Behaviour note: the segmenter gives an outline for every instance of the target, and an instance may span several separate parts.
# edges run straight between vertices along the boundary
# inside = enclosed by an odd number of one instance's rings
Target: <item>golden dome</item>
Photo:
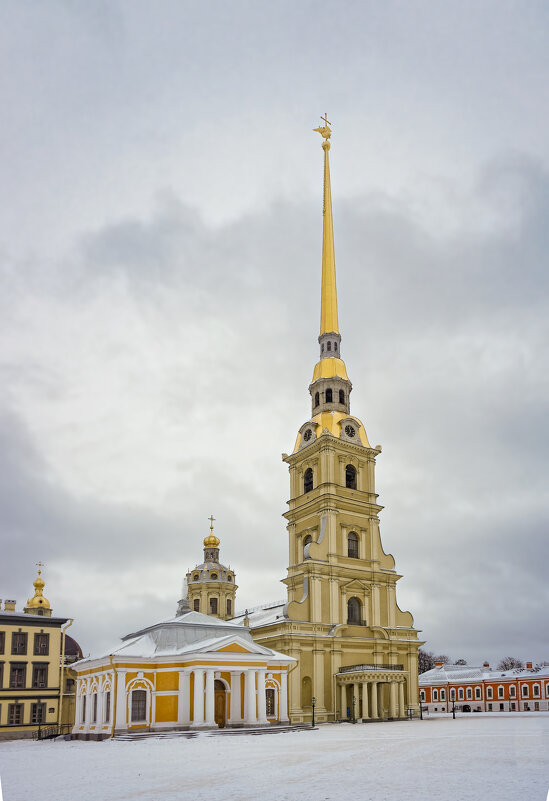
[[[39,568],[37,577],[33,583],[35,589],[35,593],[33,597],[27,601],[27,607],[32,608],[43,608],[50,609],[50,603],[43,595],[43,590],[45,583],[41,576],[41,571]]]
[[[214,520],[213,515],[209,518],[210,522],[210,533],[204,540],[204,547],[209,548],[216,548],[220,545],[220,540],[213,533],[213,526]]]

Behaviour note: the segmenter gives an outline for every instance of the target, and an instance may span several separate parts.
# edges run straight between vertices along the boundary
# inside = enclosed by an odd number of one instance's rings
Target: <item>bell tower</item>
[[[290,718],[296,722],[310,720],[312,704],[316,704],[316,720],[347,719],[355,705],[363,718],[406,717],[406,708],[418,709],[417,652],[419,644],[411,613],[400,611],[396,599],[396,584],[399,579],[393,557],[383,551],[379,527],[380,507],[375,485],[375,464],[382,447],[370,445],[363,422],[351,412],[350,398],[352,387],[341,353],[341,337],[339,329],[329,159],[331,128],[325,115],[322,126],[314,130],[321,134],[324,165],[321,306],[318,342],[320,350],[309,387],[312,415],[299,429],[292,453],[281,456],[289,469],[291,491],[285,516],[289,540],[289,561],[286,579],[288,603],[273,621],[253,627],[255,640],[298,658],[298,667],[289,674]]]
[[[186,574],[187,598],[180,601],[177,615],[181,614],[185,611],[196,611],[218,617],[224,620],[230,620],[234,615],[236,590],[235,575],[232,569],[220,563],[219,558],[219,551],[220,539],[213,534],[213,524],[215,519],[211,515],[210,519],[210,533],[204,540],[204,561]]]

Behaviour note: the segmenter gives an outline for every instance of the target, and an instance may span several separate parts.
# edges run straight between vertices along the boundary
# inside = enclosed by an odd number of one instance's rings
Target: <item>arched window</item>
[[[210,578],[213,580],[217,580],[218,576],[217,573],[214,572],[213,574],[212,572]]]
[[[357,487],[357,473],[356,469],[353,465],[347,464],[345,469],[345,479],[347,488],[356,489]]]
[[[227,581],[230,582],[232,582],[232,576],[229,574],[227,577]]]
[[[325,399],[326,403],[332,403],[333,401],[333,394],[332,389],[327,389],[325,395]]]
[[[433,689],[432,692],[432,700],[434,701],[438,701],[438,691],[437,689]]]
[[[453,687],[450,691],[450,699],[453,701],[457,700],[456,699],[456,692],[454,688]]]
[[[331,351],[331,342],[328,341],[327,346],[327,351]]]
[[[337,351],[338,349],[338,344],[336,341],[334,344],[334,350]]]
[[[461,686],[458,690],[458,694],[459,700],[463,700],[464,698],[464,690]]]
[[[319,392],[316,392],[314,398],[314,402],[316,408],[319,405],[320,401],[320,399]]]
[[[312,537],[309,533],[304,539],[303,541],[304,557],[305,559],[305,550],[306,546],[312,542]]]
[[[515,698],[516,696],[516,690],[515,686],[511,685],[510,687],[509,685],[509,697]],[[503,695],[499,696],[502,697],[503,697]],[[501,688],[502,690],[504,689],[502,688]]]
[[[312,683],[310,677],[307,676],[302,679],[301,694],[301,708],[310,707],[312,703]]]
[[[354,532],[350,532],[347,537],[348,553],[348,557],[353,558],[359,558],[359,540],[358,535]]]
[[[226,606],[226,612],[227,616],[231,616],[232,614],[232,603],[231,599],[227,599]]]
[[[361,615],[361,604],[358,598],[352,597],[347,601],[348,617],[348,623],[353,624],[357,624],[361,623],[362,616]]]
[[[467,687],[466,690],[466,694],[467,700],[472,700],[472,689],[471,687]]]
[[[217,614],[218,610],[218,599],[215,597],[210,597],[210,614]]]
[[[199,579],[199,574],[194,574],[193,579],[194,581],[198,581]]]
[[[339,392],[339,402],[340,404],[344,404],[345,402],[345,395],[344,390],[340,389]]]
[[[446,693],[444,689],[441,689],[440,692],[440,699],[441,701],[445,701],[446,699]]]
[[[307,468],[304,474],[304,493],[310,492],[313,488],[313,472],[312,468]]]
[[[131,718],[132,722],[141,722],[146,721],[146,690],[133,690],[131,694]]]
[[[321,353],[325,352],[324,351],[324,343],[322,343],[321,348]]]
[[[194,611],[199,612],[200,610],[200,600],[198,599],[194,599],[193,605],[194,609]]]

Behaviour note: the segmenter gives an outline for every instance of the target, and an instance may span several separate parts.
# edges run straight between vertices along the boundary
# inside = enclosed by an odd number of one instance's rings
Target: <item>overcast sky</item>
[[[371,2],[70,0],[3,1],[0,34],[0,181],[4,201],[0,224],[1,537],[0,596],[25,604],[40,559],[54,613],[76,618],[71,631],[87,655],[112,645],[120,635],[175,613],[185,571],[202,560],[202,541],[213,513],[223,561],[237,571],[237,608],[284,598],[288,547],[283,517],[290,485],[280,454],[292,450],[297,430],[310,414],[308,388],[317,354],[321,262],[322,152],[315,128],[326,110],[333,125],[331,163],[342,354],[354,387],[351,411],[364,421],[370,442],[384,447],[376,463],[383,543],[403,575],[396,593],[401,607],[411,611],[428,649],[477,662],[510,654],[526,659],[549,659],[547,632],[548,493],[549,7],[545,2]]]

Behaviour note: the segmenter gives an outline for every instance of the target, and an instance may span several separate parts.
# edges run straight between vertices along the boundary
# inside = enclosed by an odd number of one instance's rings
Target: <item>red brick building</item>
[[[532,663],[526,662],[526,668],[503,671],[493,671],[487,662],[481,667],[462,665],[444,665],[438,662],[435,667],[419,676],[420,699],[424,710],[431,712],[451,712],[454,703],[457,711],[470,712],[478,712],[549,711],[549,666],[533,668]]]

